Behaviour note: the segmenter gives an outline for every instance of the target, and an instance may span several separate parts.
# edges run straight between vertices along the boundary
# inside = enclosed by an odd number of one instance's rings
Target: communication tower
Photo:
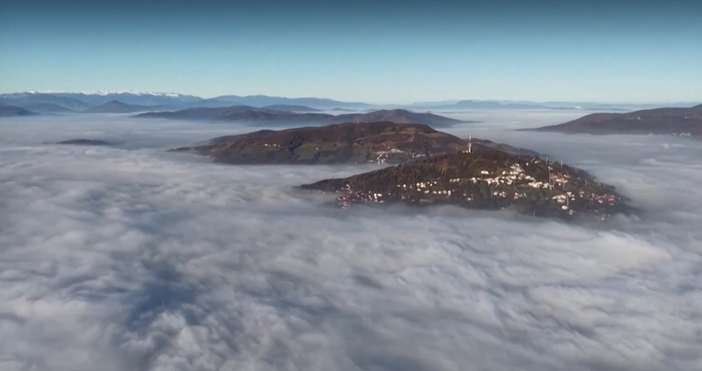
[[[472,133],[469,134],[468,152],[468,153],[472,153]]]

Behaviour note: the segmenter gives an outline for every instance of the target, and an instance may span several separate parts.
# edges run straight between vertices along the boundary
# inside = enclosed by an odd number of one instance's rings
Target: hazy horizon
[[[449,103],[464,101],[487,102],[522,103],[544,104],[547,103],[585,103],[611,105],[659,105],[672,104],[676,105],[687,104],[695,105],[701,103],[702,99],[694,101],[667,101],[663,100],[639,102],[625,101],[594,101],[590,100],[584,101],[553,100],[543,101],[537,101],[518,99],[476,99],[468,98],[444,99],[428,101],[396,102],[377,102],[365,100],[360,100],[350,101],[324,96],[281,96],[265,94],[237,94],[231,93],[214,96],[202,96],[185,92],[145,90],[141,91],[132,90],[128,89],[119,91],[105,90],[88,91],[88,90],[67,91],[51,90],[42,90],[38,91],[30,90],[24,90],[8,92],[0,92],[0,95],[26,94],[75,94],[98,95],[123,94],[142,94],[191,96],[207,100],[225,96],[254,97],[258,96],[265,97],[291,99],[328,99],[338,101],[344,103],[364,103],[377,106],[404,106],[428,104]]]

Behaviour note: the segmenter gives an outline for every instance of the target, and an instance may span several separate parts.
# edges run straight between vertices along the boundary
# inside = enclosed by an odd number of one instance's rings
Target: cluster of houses
[[[376,151],[375,153],[376,157],[374,162],[380,165],[389,162],[395,163],[408,161],[420,158],[427,157],[423,154],[419,154],[414,152],[409,152],[397,149],[398,148],[392,148],[386,151]]]
[[[345,194],[337,198],[338,204],[343,208],[349,208],[353,202],[354,203],[361,201],[366,201],[378,203],[382,203],[384,202],[382,193],[370,192],[363,192],[347,190]]]
[[[605,193],[606,194],[595,194],[591,193],[590,195],[589,193],[589,199],[600,204],[604,204],[606,203],[609,205],[614,205],[619,201],[619,197],[617,196],[618,195]]]
[[[514,163],[507,169],[480,170],[479,174],[475,174],[471,177],[455,177],[443,180],[439,179],[435,180],[393,184],[389,185],[391,188],[382,191],[354,190],[347,184],[345,188],[345,194],[338,198],[339,205],[345,208],[349,207],[352,203],[362,201],[381,203],[391,200],[410,200],[421,203],[430,203],[435,201],[452,199],[472,202],[486,188],[480,187],[480,183],[486,184],[489,188],[489,193],[482,196],[488,195],[497,199],[502,199],[508,204],[512,201],[516,201],[529,196],[529,188],[538,189],[538,194],[543,196],[548,195],[550,201],[558,205],[553,207],[557,207],[570,215],[574,215],[573,207],[577,208],[599,209],[598,205],[616,205],[620,198],[615,194],[590,192],[582,190],[576,191],[566,191],[566,185],[573,180],[573,176],[561,167],[548,165],[548,179],[538,180],[533,176],[528,174],[522,166],[534,165],[539,159],[526,164]],[[577,186],[570,186],[570,189],[576,190]],[[545,167],[539,171],[546,172]]]

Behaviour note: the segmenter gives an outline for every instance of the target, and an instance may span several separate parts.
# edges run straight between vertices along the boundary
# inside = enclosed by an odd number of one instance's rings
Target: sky
[[[655,102],[696,102],[702,99],[702,47],[702,10],[702,2],[691,0],[649,1],[592,1],[582,2],[537,0],[457,1],[318,1],[123,1],[119,2],[32,0],[3,2],[0,17],[0,93],[34,90],[88,91],[103,90],[166,91],[210,97],[226,94],[248,95],[257,94],[296,97],[311,96],[376,103],[404,103],[457,99],[495,99],[540,101]]]

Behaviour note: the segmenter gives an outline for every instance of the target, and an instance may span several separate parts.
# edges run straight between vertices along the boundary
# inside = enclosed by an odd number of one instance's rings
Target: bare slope
[[[538,128],[532,130],[570,133],[603,134],[650,134],[667,135],[690,136],[702,139],[702,105],[689,108],[664,108],[636,111],[628,113],[596,113],[562,124]]]
[[[374,162],[403,163],[440,154],[459,152],[467,149],[469,145],[467,141],[446,133],[438,131],[425,124],[400,124],[386,122],[354,123],[355,122],[317,127],[305,127],[277,131],[271,130],[263,130],[241,135],[219,137],[211,140],[205,146],[178,148],[173,151],[193,152],[209,156],[219,161],[235,164],[270,164],[289,163],[306,164],[329,163],[355,163]],[[472,144],[473,151],[480,152],[497,149],[511,154],[539,156],[536,152],[480,139],[473,139]]]
[[[368,113],[334,115],[321,113],[300,113],[282,110],[263,108],[257,108],[249,106],[230,106],[232,107],[209,108],[203,107],[193,108],[172,112],[149,112],[133,116],[137,118],[154,118],[221,121],[239,122],[259,124],[290,124],[299,123],[327,125],[348,122],[369,122],[388,121],[396,123],[420,123],[436,127],[444,127],[463,122],[461,121],[429,113],[418,113],[406,110],[381,110]]]
[[[265,130],[242,135],[215,138],[208,145],[197,147],[175,149],[178,151],[191,151],[212,157],[220,161],[234,164],[291,163],[313,164],[318,163],[359,163],[372,161],[383,162],[405,162],[439,153],[449,153],[464,149],[466,145],[465,141],[457,137],[437,131],[424,124],[397,124],[390,122],[374,122],[372,123],[348,123],[318,127],[305,127],[277,131]]]

